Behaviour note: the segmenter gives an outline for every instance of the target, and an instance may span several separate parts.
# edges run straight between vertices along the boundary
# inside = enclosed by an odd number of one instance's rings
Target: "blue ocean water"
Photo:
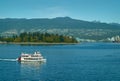
[[[68,45],[19,45],[5,44],[1,44],[0,47],[0,81],[120,81],[120,44],[116,43],[82,43],[84,44]],[[42,54],[47,60],[47,62],[45,63],[20,63],[14,60],[20,55],[21,52],[32,53],[35,51],[40,51]]]

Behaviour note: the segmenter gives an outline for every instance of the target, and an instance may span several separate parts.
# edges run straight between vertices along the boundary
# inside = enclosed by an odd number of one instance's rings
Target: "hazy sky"
[[[120,0],[0,0],[0,18],[49,18],[60,17],[69,16],[69,17],[82,20],[93,21],[95,20],[105,22],[115,22],[120,23]]]

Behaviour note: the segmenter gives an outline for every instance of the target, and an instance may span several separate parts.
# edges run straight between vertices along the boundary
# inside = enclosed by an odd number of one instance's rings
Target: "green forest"
[[[20,35],[14,35],[11,37],[6,37],[0,36],[0,41],[3,42],[18,42],[16,43],[21,42],[34,42],[43,43],[41,42],[50,43],[77,43],[77,42],[74,38],[70,36],[66,36],[55,34],[44,33],[34,32],[35,33],[27,32],[23,32],[25,33],[21,33]]]

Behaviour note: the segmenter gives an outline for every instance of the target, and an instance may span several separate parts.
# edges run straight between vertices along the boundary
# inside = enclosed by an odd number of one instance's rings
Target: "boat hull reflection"
[[[28,77],[26,77],[26,81],[28,78],[29,80],[36,77],[36,78],[39,77],[42,72],[43,66],[44,68],[45,63],[41,62],[19,62],[20,64],[20,73],[21,77],[23,77],[27,75]],[[30,75],[32,77],[29,77]]]

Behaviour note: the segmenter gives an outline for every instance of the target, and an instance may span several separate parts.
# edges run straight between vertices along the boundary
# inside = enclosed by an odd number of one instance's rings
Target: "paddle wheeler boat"
[[[46,62],[46,59],[44,59],[40,52],[34,52],[34,54],[30,54],[22,53],[20,57],[15,60],[18,60],[20,62]]]

